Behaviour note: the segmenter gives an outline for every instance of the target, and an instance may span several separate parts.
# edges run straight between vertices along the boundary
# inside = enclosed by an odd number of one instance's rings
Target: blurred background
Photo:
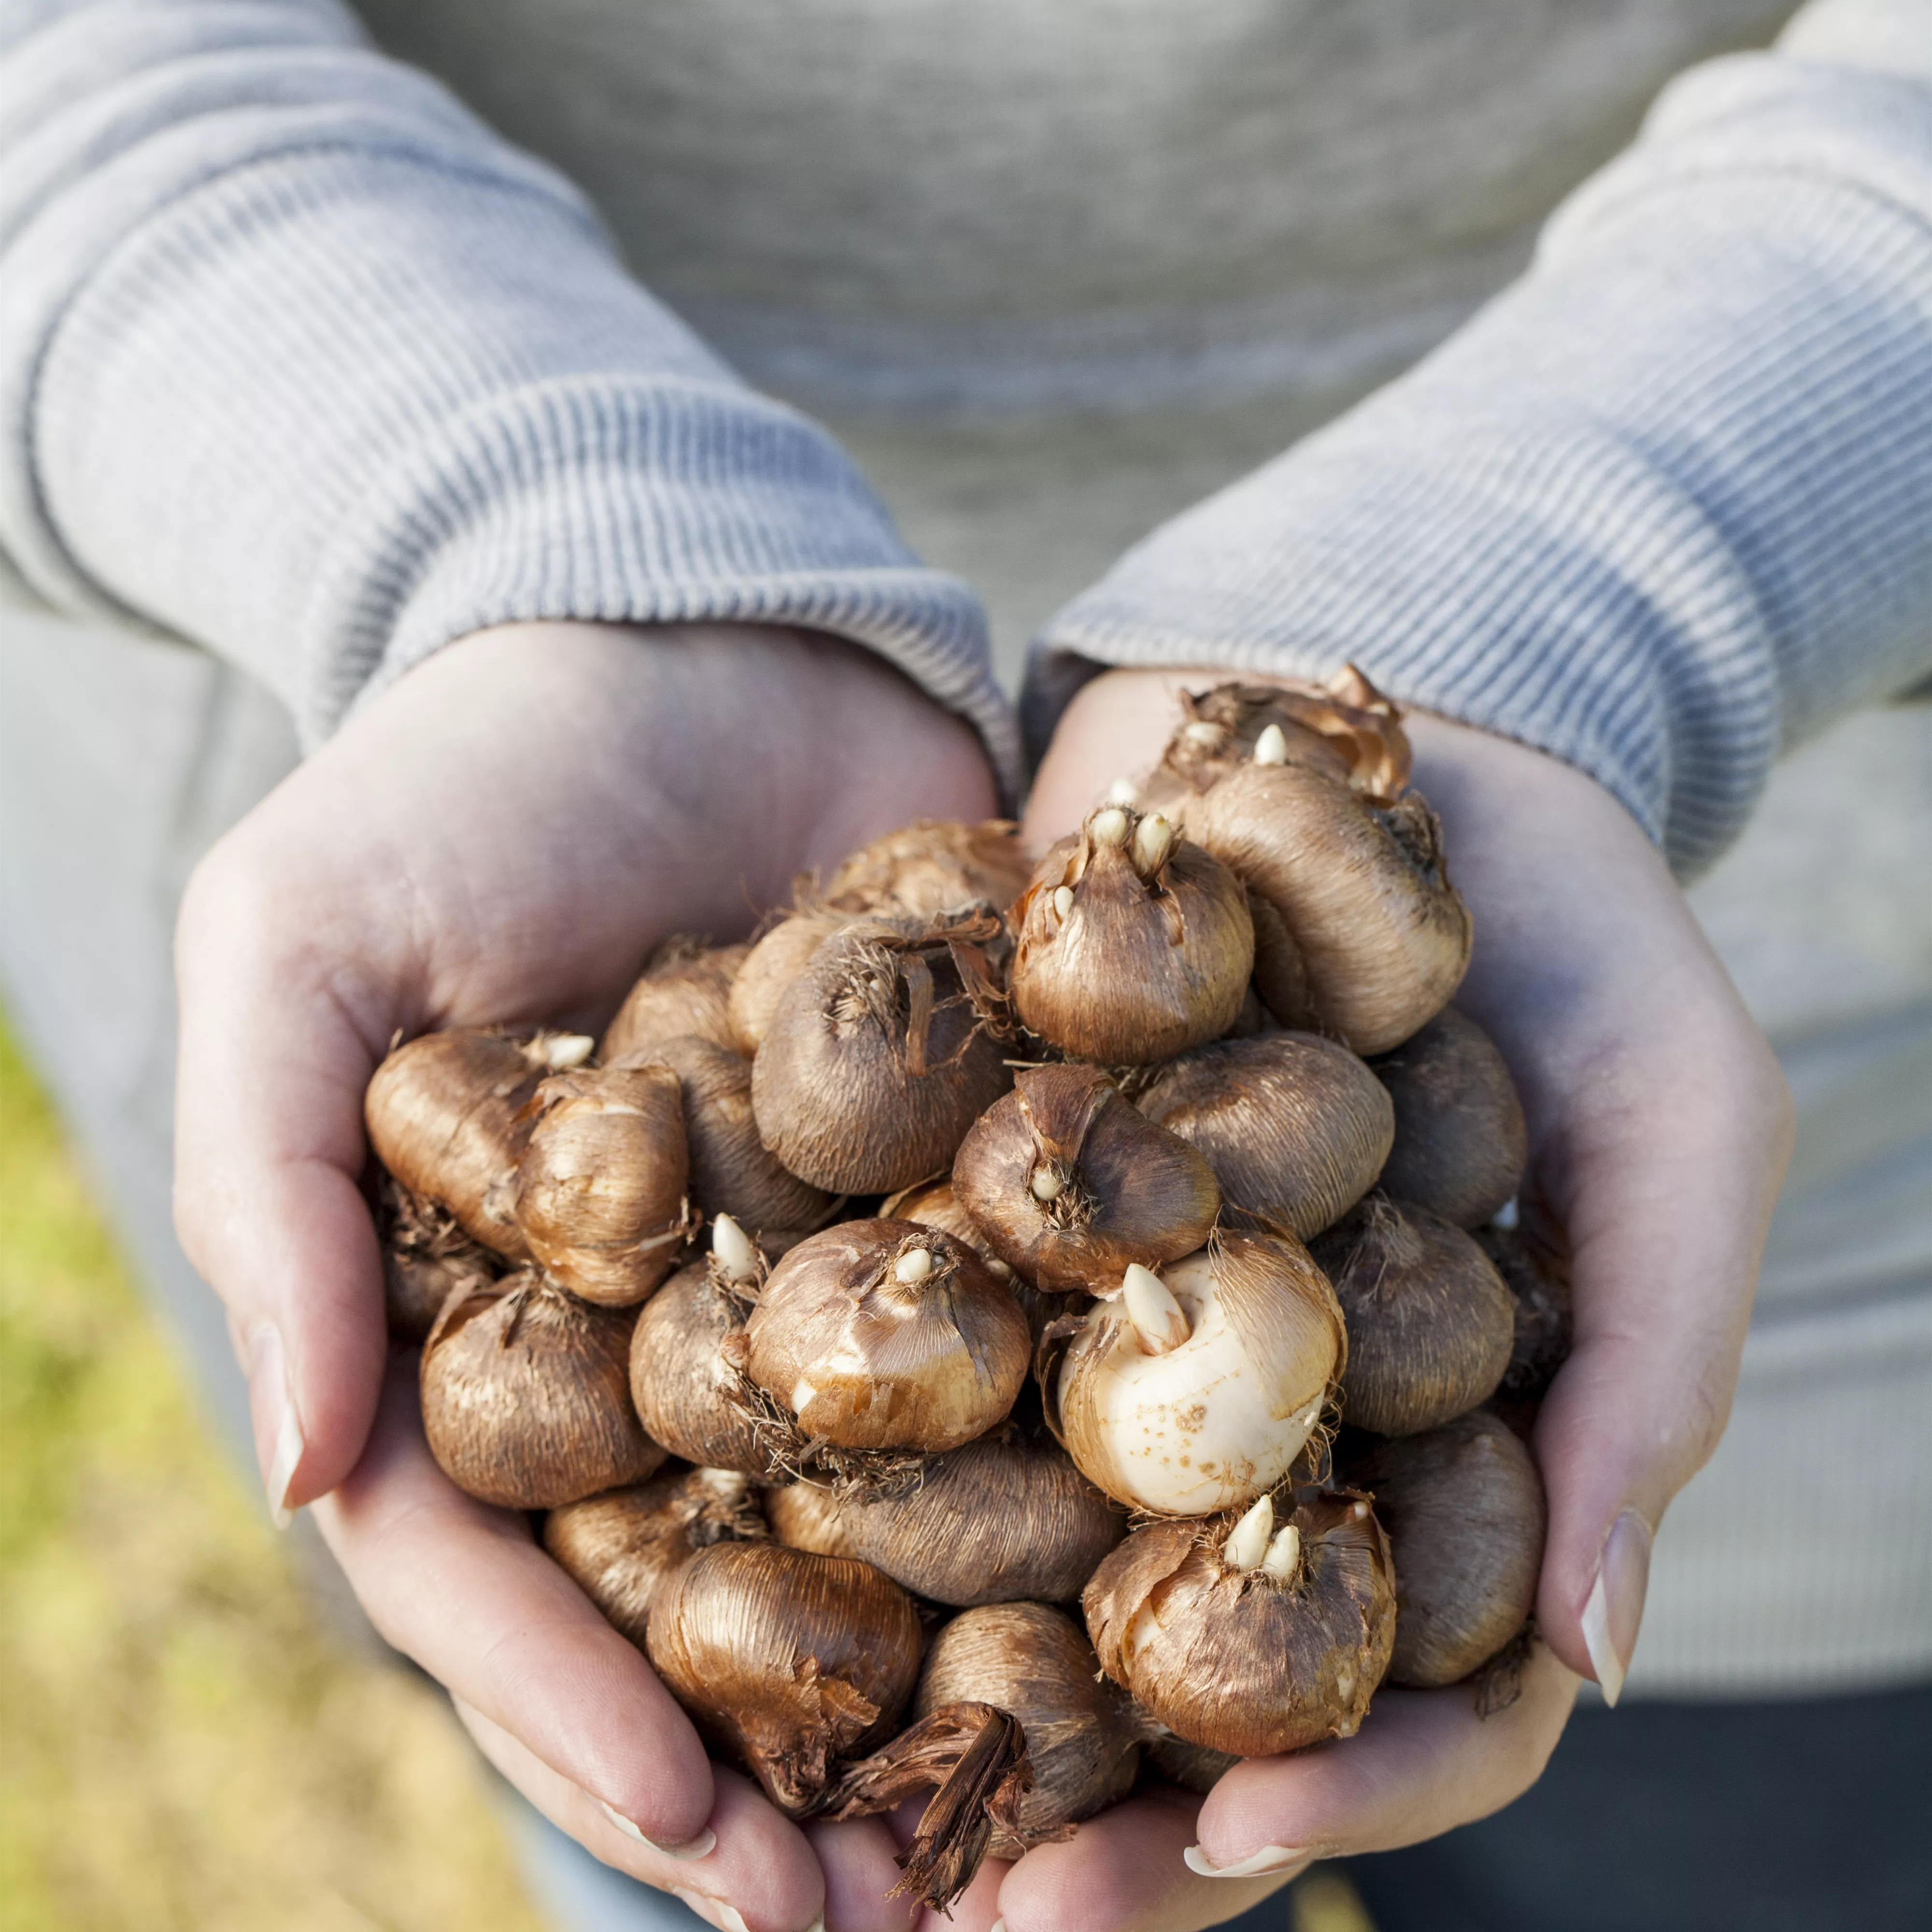
[[[170,1346],[149,1318],[44,1096],[0,1022],[0,1928],[25,1932],[543,1932],[523,1889],[486,1773],[440,1694],[424,1679],[335,1628],[302,1570],[298,1545],[272,1529],[252,1474],[236,1466],[204,1426]],[[1373,1932],[1346,1880],[1318,1873],[1282,1905],[1283,1932]]]

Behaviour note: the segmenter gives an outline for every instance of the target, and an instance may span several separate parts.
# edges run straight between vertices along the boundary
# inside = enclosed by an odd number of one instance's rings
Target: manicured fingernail
[[[742,1914],[729,1904],[688,1889],[674,1888],[673,1894],[709,1924],[719,1928],[719,1932],[749,1932],[749,1928]]]
[[[250,1336],[248,1353],[248,1377],[258,1456],[263,1460],[265,1485],[272,1519],[278,1528],[287,1528],[294,1516],[286,1500],[304,1448],[299,1423],[288,1386],[285,1351],[278,1328],[271,1321],[258,1322]]]
[[[1608,1534],[1581,1621],[1582,1634],[1606,1703],[1614,1707],[1620,1696],[1638,1634],[1646,1592],[1653,1535],[1647,1520],[1636,1510],[1626,1510],[1618,1516]]]
[[[1218,1867],[1209,1861],[1198,1845],[1190,1846],[1184,1851],[1184,1860],[1189,1869],[1198,1875],[1214,1878],[1243,1878],[1280,1872],[1300,1864],[1312,1862],[1316,1854],[1310,1850],[1268,1844],[1241,1860]]]
[[[646,1835],[635,1823],[600,1798],[596,1801],[612,1825],[634,1841],[662,1856],[681,1862],[694,1862],[704,1858],[716,1846],[716,1834],[707,1828],[691,1840],[676,1845],[662,1844]]]

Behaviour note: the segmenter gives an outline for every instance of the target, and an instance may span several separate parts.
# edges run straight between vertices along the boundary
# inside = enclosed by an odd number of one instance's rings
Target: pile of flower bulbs
[[[398,1046],[369,1086],[393,1331],[421,1345],[423,1420],[438,1462],[471,1496],[542,1516],[544,1546],[655,1667],[719,1755],[747,1767],[788,1816],[854,1816],[933,1789],[905,1882],[937,1904],[956,1895],[980,1862],[1059,1837],[1148,1777],[1206,1789],[1232,1762],[1353,1733],[1382,1682],[1508,1695],[1540,1567],[1544,1500],[1522,1434],[1567,1345],[1568,1300],[1556,1259],[1516,1230],[1525,1124],[1500,1055],[1450,1001],[1472,939],[1394,708],[1352,670],[1328,688],[1224,686],[1191,698],[1161,763],[1033,864],[1007,824],[916,824],[857,852],[748,947],[675,942],[652,960],[604,1036],[453,1030]]]

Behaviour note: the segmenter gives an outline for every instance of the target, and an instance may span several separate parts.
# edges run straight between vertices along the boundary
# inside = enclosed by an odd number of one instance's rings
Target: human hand
[[[657,942],[677,930],[733,938],[789,892],[792,876],[919,815],[981,818],[995,808],[993,782],[976,737],[876,658],[838,641],[769,629],[531,624],[477,633],[416,668],[306,762],[213,850],[192,879],[180,915],[176,1216],[186,1251],[223,1298],[249,1382],[257,1452],[276,1508],[316,1503],[318,1522],[379,1630],[446,1685],[482,1748],[541,1808],[606,1861],[655,1886],[682,1888],[718,1924],[802,1932],[830,1900],[841,1932],[906,1926],[908,1909],[882,1903],[897,1874],[883,1822],[796,1828],[735,1774],[712,1768],[687,1720],[644,1663],[533,1543],[525,1519],[462,1496],[428,1455],[408,1366],[388,1364],[379,1248],[364,1195],[363,1088],[394,1034],[458,1024],[539,1021],[598,1031]]]
[[[1580,1675],[1595,1677],[1614,1702],[1637,1636],[1653,1532],[1671,1498],[1709,1456],[1726,1420],[1767,1222],[1790,1147],[1790,1102],[1777,1065],[1649,842],[1614,798],[1573,768],[1515,743],[1429,716],[1409,716],[1417,784],[1443,818],[1449,871],[1474,916],[1474,958],[1456,1002],[1491,1034],[1513,1070],[1531,1126],[1531,1189],[1567,1232],[1573,1262],[1575,1348],[1540,1410],[1534,1442],[1550,1501],[1549,1534],[1536,1609],[1540,1638],[1514,1706],[1480,1720],[1468,1689],[1383,1691],[1356,1738],[1234,1768],[1203,1803],[1178,1792],[1132,1800],[1011,1867],[961,1928],[981,1932],[997,1912],[1010,1932],[1178,1932],[1230,1918],[1316,1858],[1410,1844],[1501,1808],[1535,1780],[1562,1730]],[[1150,766],[1172,728],[1174,692],[1214,682],[1209,673],[1112,672],[1084,688],[1064,718],[1034,791],[1028,830],[1036,846],[1075,825],[1115,777]]]

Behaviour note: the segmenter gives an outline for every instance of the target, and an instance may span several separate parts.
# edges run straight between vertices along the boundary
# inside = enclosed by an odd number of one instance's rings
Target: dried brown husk
[[[791,1173],[761,1144],[752,1103],[752,1064],[735,1052],[694,1034],[661,1040],[649,1051],[649,1060],[670,1067],[680,1080],[691,1199],[704,1215],[729,1214],[754,1236],[774,1235],[783,1246],[820,1224],[832,1210],[833,1197]]]
[[[844,1510],[834,1490],[814,1482],[798,1481],[765,1492],[763,1505],[774,1538],[787,1546],[825,1556],[854,1558],[860,1556],[845,1527]]]
[[[925,918],[982,902],[1003,910],[1024,890],[1031,868],[1012,820],[968,822],[922,819],[874,840],[844,860],[815,896],[815,902],[829,909],[853,914],[902,914]]]
[[[1480,1404],[1496,1390],[1510,1360],[1515,1327],[1513,1298],[1492,1264],[1471,1236],[1441,1218],[1376,1192],[1311,1247],[1334,1287],[1348,1325],[1349,1355],[1342,1389],[1342,1412],[1348,1423],[1382,1435],[1400,1436],[1434,1428]]]
[[[968,1606],[1033,1600],[1042,1603],[1073,1600],[1101,1559],[1125,1532],[1124,1514],[1080,1474],[1051,1437],[1011,1422],[973,1442],[930,1460],[916,1487],[847,1504],[839,1519],[855,1552],[921,1597],[950,1606]]]
[[[1102,1669],[1148,1712],[1186,1742],[1243,1756],[1267,1756],[1355,1732],[1388,1667],[1396,1630],[1394,1596],[1387,1543],[1366,1501],[1348,1492],[1309,1492],[1281,1520],[1300,1536],[1299,1562],[1291,1580],[1229,1567],[1222,1552],[1235,1517],[1159,1523],[1136,1532],[1101,1564],[1082,1598],[1088,1628]]]
[[[1159,1272],[1189,1319],[1190,1339],[1171,1351],[1152,1355],[1137,1336],[1123,1298],[1097,1304],[1076,1326],[1061,1356],[1043,1349],[1040,1372],[1049,1420],[1082,1472],[1114,1498],[1151,1514],[1192,1516],[1250,1502],[1284,1478],[1318,1427],[1347,1359],[1343,1316],[1328,1282],[1302,1245],[1292,1237],[1222,1233],[1205,1248]]]
[[[1081,1628],[1065,1612],[1042,1603],[1015,1601],[968,1610],[946,1624],[929,1647],[912,1706],[916,1718],[961,1701],[978,1702],[1009,1712],[1022,1726],[1034,1784],[1018,1803],[1016,1830],[996,1834],[987,1850],[995,1858],[1016,1858],[1034,1846],[1068,1836],[1068,1828],[1125,1796],[1135,1781],[1141,1725],[1130,1701],[1116,1686],[1100,1676],[1094,1652]]]
[[[1160,774],[1188,792],[1201,792],[1252,756],[1256,742],[1271,724],[1282,730],[1291,760],[1338,776],[1375,803],[1391,804],[1408,787],[1413,759],[1396,706],[1379,692],[1355,665],[1349,664],[1325,685],[1290,679],[1267,685],[1230,683],[1182,698],[1184,724],[1164,754]]]
[[[1162,1069],[1138,1099],[1141,1112],[1204,1154],[1228,1203],[1305,1240],[1333,1223],[1369,1190],[1384,1165],[1394,1132],[1394,1113],[1387,1092],[1364,1062],[1341,1044],[1306,1032],[1283,1032],[1204,1046]]]
[[[394,1048],[374,1071],[364,1097],[364,1117],[372,1146],[386,1171],[410,1191],[448,1210],[466,1234],[512,1261],[526,1260],[530,1252],[514,1213],[516,1166],[531,1129],[522,1112],[549,1070],[542,1052],[545,1036],[522,1042],[483,1029],[458,1029],[420,1036]]]
[[[1221,1034],[1238,1018],[1255,964],[1254,932],[1241,883],[1198,844],[1176,837],[1161,862],[1143,872],[1133,856],[1142,818],[1127,807],[1110,806],[1090,814],[1079,834],[1058,841],[1041,862],[1011,914],[1016,938],[1010,977],[1013,1004],[1026,1027],[1052,1046],[1073,1058],[1122,1066],[1156,1063]],[[1126,840],[1114,843],[1094,836],[1112,813],[1126,822]],[[1057,897],[1063,887],[1072,894],[1066,910]]]
[[[669,1274],[697,1226],[688,1203],[688,1161],[679,1078],[668,1066],[646,1062],[552,1075],[538,1087],[532,1103],[537,1114],[518,1168],[515,1214],[532,1256],[573,1293],[598,1304],[619,1306],[643,1300]]]
[[[667,1579],[698,1550],[720,1541],[758,1539],[769,1534],[748,1478],[734,1472],[680,1468],[645,1482],[597,1495],[549,1512],[542,1529],[544,1547],[620,1634],[643,1648],[650,1606]]]
[[[1010,1084],[1002,1039],[1003,1003],[985,947],[1000,932],[995,916],[981,911],[934,920],[863,921],[828,940],[785,992],[754,1064],[752,1095],[763,1142],[793,1173],[834,1193],[886,1193],[946,1167],[974,1118]]]
[[[1214,1226],[1221,1199],[1208,1158],[1130,1104],[1101,1070],[1070,1064],[1020,1070],[1013,1090],[982,1114],[962,1142],[952,1170],[954,1192],[1000,1257],[1040,1289],[1103,1293],[1117,1286],[1130,1263],[1157,1268],[1202,1246]]]
[[[649,1616],[646,1648],[652,1666],[703,1733],[746,1765],[776,1805],[790,1817],[808,1816],[824,1804],[841,1762],[890,1737],[916,1685],[923,1646],[919,1616],[910,1596],[880,1572],[856,1560],[819,1556],[770,1541],[721,1542],[692,1556],[661,1588]]]
[[[1451,1005],[1395,1050],[1376,1060],[1374,1070],[1394,1100],[1396,1135],[1380,1180],[1383,1190],[1468,1229],[1483,1225],[1517,1193],[1528,1158],[1527,1130],[1522,1108],[1503,1058],[1480,1028]]]
[[[856,921],[853,914],[818,908],[793,910],[760,937],[750,949],[732,984],[729,1003],[729,1019],[733,1045],[747,1058],[754,1055],[763,1041],[786,989],[806,968],[820,944]]]
[[[680,1036],[695,1035],[735,1050],[736,1037],[729,1018],[731,987],[751,949],[746,944],[713,946],[689,935],[676,935],[661,946],[631,990],[599,1044],[598,1058],[605,1064],[654,1048]]]
[[[469,1292],[494,1281],[502,1265],[492,1252],[464,1234],[448,1211],[413,1194],[392,1178],[384,1177],[378,1197],[378,1226],[382,1245],[386,1319],[390,1335],[408,1344],[418,1344],[426,1339],[442,1307],[455,1292]]]
[[[1498,1417],[1480,1409],[1427,1432],[1376,1444],[1349,1471],[1350,1480],[1372,1491],[1394,1557],[1398,1618],[1389,1682],[1423,1688],[1441,1687],[1466,1678],[1503,1651],[1526,1623],[1535,1604],[1547,1516],[1543,1486],[1532,1454]]]
[[[752,1381],[794,1418],[802,1435],[842,1449],[938,1453],[973,1440],[1006,1417],[1025,1378],[1032,1346],[1029,1329],[1010,1292],[966,1244],[920,1224],[874,1219],[838,1223],[793,1247],[774,1267],[745,1328],[744,1364]]]
[[[740,1376],[722,1352],[727,1341],[741,1333],[751,1299],[735,1292],[709,1257],[681,1268],[640,1311],[632,1340],[628,1374],[631,1399],[646,1432],[675,1454],[700,1466],[741,1471],[765,1478],[776,1472],[758,1432],[737,1401]]]
[[[598,1307],[579,1300],[534,1271],[524,1271],[448,1303],[424,1346],[421,1368],[422,1406],[427,1440],[439,1465],[458,1486],[482,1501],[517,1509],[550,1509],[649,1477],[663,1462],[665,1451],[645,1435],[630,1400],[626,1374],[633,1318],[631,1310]]]

